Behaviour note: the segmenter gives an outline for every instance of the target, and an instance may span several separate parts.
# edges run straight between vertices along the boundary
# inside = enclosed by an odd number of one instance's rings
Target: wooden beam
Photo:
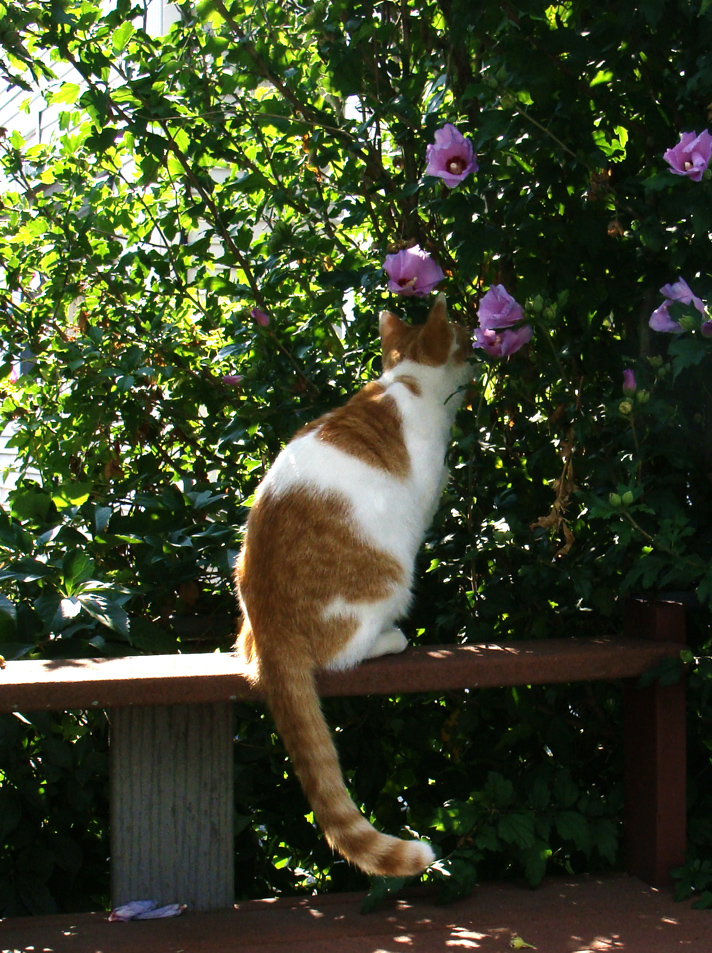
[[[599,680],[637,677],[665,657],[678,656],[680,646],[674,641],[653,641],[642,638],[575,638],[491,644],[487,643],[452,646],[415,646],[398,655],[368,661],[347,672],[322,674],[319,679],[320,692],[325,696],[344,696],[453,690],[457,689]],[[58,710],[226,702],[259,697],[247,680],[245,668],[232,654],[197,654],[94,659],[8,661],[5,669],[0,670],[0,711]]]
[[[184,903],[194,910],[230,908],[234,901],[234,860],[233,707],[229,702],[204,705],[120,707],[110,711],[110,755],[111,789],[110,806],[112,907],[137,899],[155,899],[160,906],[172,903]]]
[[[684,862],[686,843],[686,698],[684,677],[677,684],[663,685],[656,683],[640,689],[635,681],[627,681],[624,693],[625,799],[626,870],[655,887],[670,884],[672,870]],[[678,654],[685,641],[685,611],[682,605],[662,601],[653,603],[642,601],[629,603],[626,616],[626,631],[636,635],[646,633],[652,644],[677,644]]]

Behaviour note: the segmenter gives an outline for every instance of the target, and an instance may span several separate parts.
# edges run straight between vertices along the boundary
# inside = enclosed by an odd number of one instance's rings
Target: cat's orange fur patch
[[[414,396],[419,397],[422,395],[422,389],[418,381],[412,375],[399,375],[395,378],[395,382],[399,383],[405,386]]]
[[[250,652],[243,652],[249,659],[256,650],[263,663],[275,652],[280,656],[279,671],[290,671],[293,665],[324,666],[348,642],[353,633],[353,626],[343,617],[324,617],[325,608],[338,596],[346,602],[371,602],[388,597],[394,583],[402,582],[403,570],[395,558],[373,547],[356,534],[346,499],[336,494],[322,494],[305,487],[297,487],[277,497],[267,490],[256,502],[249,516],[245,544],[237,567],[236,578],[243,600],[248,607],[252,633],[248,637]]]
[[[372,382],[366,385],[351,398],[347,404],[328,413],[300,430],[297,436],[316,431],[318,438],[378,469],[383,470],[401,478],[408,476],[410,463],[402,432],[401,422],[396,403],[380,383]]]

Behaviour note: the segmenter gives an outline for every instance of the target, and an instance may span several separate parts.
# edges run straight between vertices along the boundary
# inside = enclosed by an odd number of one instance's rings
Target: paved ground
[[[628,876],[547,881],[538,891],[516,886],[482,885],[465,900],[442,908],[423,898],[395,901],[371,914],[360,914],[361,895],[352,894],[302,900],[292,899],[254,901],[240,904],[235,910],[206,914],[188,912],[175,920],[110,923],[100,914],[0,921],[0,950],[27,953],[249,953],[449,953],[472,950],[493,953],[510,951],[513,937],[518,936],[541,953],[683,953],[712,953],[712,911],[695,911],[689,903],[674,903],[669,891],[657,891]]]

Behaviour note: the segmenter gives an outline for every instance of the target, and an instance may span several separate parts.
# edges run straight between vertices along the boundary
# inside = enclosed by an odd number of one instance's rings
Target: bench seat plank
[[[615,679],[637,677],[664,658],[679,656],[680,645],[672,641],[652,641],[648,639],[580,637],[576,638],[444,646],[414,646],[399,655],[370,660],[347,672],[321,674],[318,680],[322,696],[344,696],[384,694]],[[100,709],[128,706],[217,703],[259,697],[249,683],[242,663],[230,654],[212,653],[94,659],[8,661],[0,673],[0,711]]]

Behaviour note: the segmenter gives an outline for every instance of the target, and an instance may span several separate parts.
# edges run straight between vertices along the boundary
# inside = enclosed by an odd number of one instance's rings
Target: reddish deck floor
[[[178,920],[110,923],[100,914],[0,921],[1,950],[22,953],[248,953],[454,953],[468,950],[501,953],[511,950],[510,940],[517,934],[541,953],[603,953],[608,950],[629,953],[712,952],[712,911],[695,911],[689,903],[675,903],[667,890],[655,890],[628,876],[609,877],[548,881],[535,892],[518,886],[481,885],[466,900],[443,908],[424,898],[395,901],[372,914],[360,914],[361,895],[352,894],[310,899],[309,903],[297,899],[263,900],[240,904],[236,910],[208,914],[188,913]]]

